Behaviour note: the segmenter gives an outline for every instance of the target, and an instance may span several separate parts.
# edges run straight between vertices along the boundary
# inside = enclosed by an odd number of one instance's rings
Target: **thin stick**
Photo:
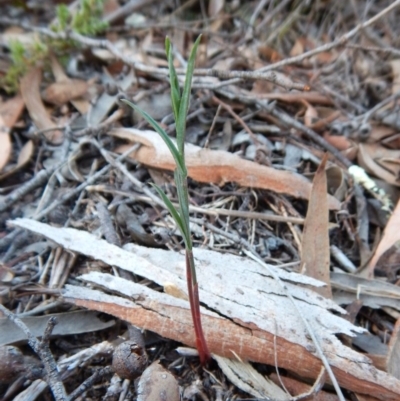
[[[26,335],[30,346],[40,358],[44,365],[48,380],[47,382],[51,389],[55,399],[58,401],[67,401],[68,399],[65,389],[60,377],[56,362],[48,346],[48,341],[52,331],[56,323],[56,318],[50,318],[41,342],[30,332],[30,330],[21,319],[20,319],[13,313],[1,304],[0,305],[0,309],[6,317],[16,324]]]

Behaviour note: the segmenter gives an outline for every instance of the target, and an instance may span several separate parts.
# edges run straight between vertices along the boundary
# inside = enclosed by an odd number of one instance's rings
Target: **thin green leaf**
[[[180,104],[181,98],[181,94],[179,84],[179,82],[173,62],[173,50],[170,41],[168,37],[166,37],[165,42],[165,46],[168,63],[170,77],[171,97],[171,101],[174,114],[175,121],[177,121],[179,113]]]
[[[201,34],[197,39],[192,48],[188,62],[186,72],[185,82],[180,103],[178,118],[176,122],[177,143],[180,154],[184,156],[184,148],[186,125],[186,120],[189,106],[193,73],[194,72],[196,55],[197,49],[201,39]]]
[[[162,199],[165,205],[173,218],[179,229],[184,239],[186,245],[187,241],[186,231],[182,220],[181,217],[176,209],[166,195],[162,189],[158,186],[154,184],[151,185],[156,189],[156,190]]]
[[[121,99],[121,101],[127,104],[135,110],[139,112],[148,122],[160,135],[166,144],[174,158],[177,166],[182,172],[186,173],[186,169],[183,158],[181,157],[177,148],[163,128],[147,113],[131,102],[126,99]]]
[[[192,245],[189,224],[189,211],[188,207],[189,203],[188,196],[186,179],[177,168],[174,172],[174,176],[177,190],[178,197],[180,209],[180,216],[185,229],[185,234],[187,237],[187,242],[191,250],[191,243]]]

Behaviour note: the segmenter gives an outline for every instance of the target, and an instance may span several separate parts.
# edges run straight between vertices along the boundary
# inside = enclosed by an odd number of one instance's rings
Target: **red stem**
[[[211,358],[211,355],[208,348],[204,335],[202,327],[201,318],[199,296],[197,280],[192,275],[192,268],[194,268],[193,263],[194,263],[192,251],[190,250],[186,250],[186,270],[188,290],[189,300],[192,317],[196,339],[196,347],[198,351],[201,364],[204,366]]]

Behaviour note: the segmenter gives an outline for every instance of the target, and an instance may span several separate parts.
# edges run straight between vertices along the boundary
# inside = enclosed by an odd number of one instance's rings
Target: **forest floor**
[[[0,25],[0,400],[261,400],[400,400],[400,24],[400,1],[309,1],[171,0],[162,2],[135,0],[15,1],[3,0]],[[170,37],[178,82],[183,87],[191,48],[201,33],[186,123],[186,163],[188,175],[190,233],[193,240],[204,334],[213,358],[204,366],[199,361],[187,293],[183,236],[153,184],[159,185],[174,205],[179,201],[174,178],[175,162],[163,140],[144,119],[121,100],[126,99],[144,109],[174,140],[176,132],[164,38]]]

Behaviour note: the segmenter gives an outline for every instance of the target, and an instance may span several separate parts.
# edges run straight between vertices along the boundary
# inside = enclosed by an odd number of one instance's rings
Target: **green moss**
[[[44,36],[35,41],[29,46],[24,46],[21,42],[17,41],[10,43],[10,56],[12,63],[4,77],[0,79],[0,87],[9,93],[15,93],[18,89],[20,79],[30,67],[40,64],[46,64],[49,58],[49,49],[59,57],[63,57],[72,51],[80,48],[80,44],[72,40],[66,39],[53,39]],[[65,4],[58,5],[56,9],[56,21],[49,28],[55,32],[60,33],[71,30],[82,35],[93,36],[103,32],[108,26],[107,22],[102,21],[103,6],[103,0],[80,0],[80,4],[76,12],[72,13]]]

